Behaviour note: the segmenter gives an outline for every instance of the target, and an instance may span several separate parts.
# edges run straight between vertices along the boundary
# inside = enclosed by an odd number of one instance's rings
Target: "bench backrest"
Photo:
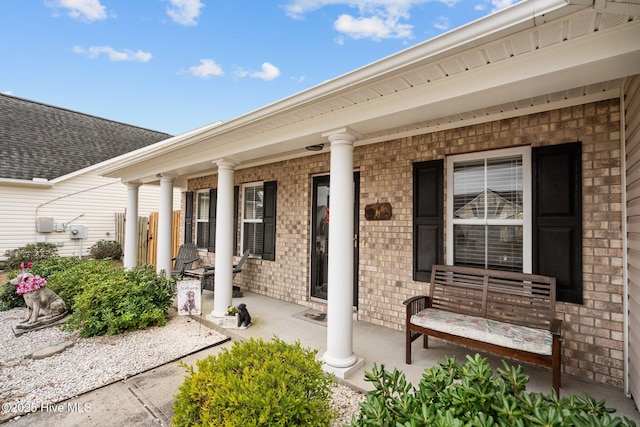
[[[472,315],[521,325],[547,329],[555,315],[556,287],[555,278],[545,276],[522,273],[454,266],[434,265],[432,271],[430,291],[431,306],[453,312]]]

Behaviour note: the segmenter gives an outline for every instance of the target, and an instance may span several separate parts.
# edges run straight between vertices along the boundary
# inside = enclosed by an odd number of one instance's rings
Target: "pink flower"
[[[18,283],[16,286],[16,293],[19,295],[23,295],[26,293],[35,291],[41,288],[46,286],[47,282],[45,278],[37,275],[33,275],[26,270],[30,269],[33,265],[30,261],[25,269],[24,263],[21,263],[20,267],[21,267],[23,271],[18,277]]]
[[[19,295],[23,295],[26,293],[35,291],[41,288],[46,286],[47,282],[46,279],[40,276],[31,276],[24,278],[24,275],[20,275],[20,280],[16,288],[16,293]]]

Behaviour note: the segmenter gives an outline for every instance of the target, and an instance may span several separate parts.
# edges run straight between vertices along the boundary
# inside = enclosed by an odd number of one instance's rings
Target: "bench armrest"
[[[404,301],[403,303],[406,307],[408,319],[412,315],[417,313],[426,308],[431,306],[431,301],[429,297],[424,295],[418,295],[420,296],[415,296]]]
[[[550,326],[550,332],[554,335],[561,335],[562,320],[558,319],[552,319]]]

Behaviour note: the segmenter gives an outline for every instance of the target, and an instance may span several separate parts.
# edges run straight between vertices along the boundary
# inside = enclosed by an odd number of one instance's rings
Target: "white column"
[[[123,265],[125,269],[130,269],[137,266],[138,238],[138,190],[141,184],[137,182],[127,182],[127,206],[125,220],[125,231],[124,254]]]
[[[157,250],[157,264],[156,269],[159,274],[163,269],[168,277],[170,276],[172,267],[172,229],[173,207],[173,185],[174,177],[170,175],[162,175],[160,179],[160,203],[158,223]]]
[[[353,315],[354,227],[353,208],[354,204],[353,183],[353,144],[356,137],[346,129],[325,133],[331,143],[330,182],[330,205],[328,279],[327,349],[322,357],[326,369],[343,378],[351,374],[350,369],[365,362],[353,353]]]
[[[215,262],[214,305],[213,310],[207,318],[223,318],[232,302],[233,257],[234,233],[234,170],[235,164],[224,160],[216,161],[218,168],[217,209],[216,217]]]

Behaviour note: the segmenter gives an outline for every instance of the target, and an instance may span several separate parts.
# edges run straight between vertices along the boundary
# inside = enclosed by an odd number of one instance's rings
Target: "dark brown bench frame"
[[[561,386],[561,332],[562,320],[555,318],[556,288],[556,280],[552,277],[522,273],[480,269],[468,267],[433,265],[429,295],[416,296],[405,301],[406,309],[406,363],[411,365],[411,343],[423,335],[423,348],[428,348],[428,336],[434,337],[494,354],[542,366],[551,368],[553,389],[558,393]],[[482,317],[503,322],[550,331],[553,335],[551,356],[509,348],[419,326],[411,323],[411,317],[427,308],[433,308],[463,314]]]

